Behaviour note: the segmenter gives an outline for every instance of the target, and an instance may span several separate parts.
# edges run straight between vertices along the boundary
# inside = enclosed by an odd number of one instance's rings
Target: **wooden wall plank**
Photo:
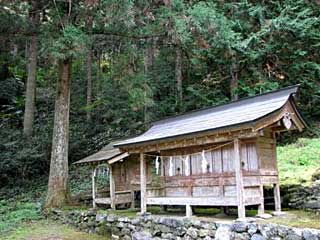
[[[223,172],[230,173],[228,172],[233,172],[235,171],[235,167],[233,159],[235,159],[234,150],[233,146],[227,146],[222,148],[222,158]]]
[[[227,197],[236,197],[237,195],[237,191],[236,186],[224,186],[224,196]]]
[[[217,149],[211,152],[212,156],[213,173],[222,173],[222,152],[220,148],[218,149]]]
[[[187,187],[166,187],[165,190],[165,195],[168,197],[185,197],[189,196],[189,188]]]
[[[220,196],[220,187],[218,186],[200,186],[198,187],[193,187],[193,192],[192,190],[193,195],[191,196],[200,197],[210,197],[208,196],[215,197]]]

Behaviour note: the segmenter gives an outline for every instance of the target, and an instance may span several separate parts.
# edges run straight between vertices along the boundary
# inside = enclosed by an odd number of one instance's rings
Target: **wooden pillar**
[[[140,152],[140,182],[141,200],[141,214],[142,214],[146,213],[147,209],[146,200],[146,183],[147,179],[146,172],[146,163],[143,152]]]
[[[261,197],[260,199],[261,201],[258,207],[258,215],[264,214],[265,210],[264,205],[264,195],[263,186],[261,182],[260,185],[260,197]]]
[[[275,208],[276,213],[277,212],[281,212],[281,201],[280,190],[279,179],[278,179],[276,184],[273,185],[274,189]],[[276,151],[276,134],[277,133],[273,132],[274,145],[273,146],[273,158],[275,165],[275,166],[278,172],[277,152]]]
[[[234,143],[234,152],[235,164],[236,184],[237,199],[238,209],[238,218],[245,218],[245,209],[243,191],[244,191],[243,186],[243,179],[241,163],[241,158],[240,143],[238,138],[235,138]]]
[[[115,201],[116,198],[115,193],[115,183],[114,178],[112,165],[109,165],[109,176],[110,192],[110,204],[112,209],[115,209],[116,206]]]
[[[186,206],[186,217],[192,217],[192,211],[193,213],[192,208],[188,203]]]
[[[280,188],[279,183],[275,183],[277,184],[273,184],[274,189],[274,193],[275,207],[275,211],[277,212],[281,212],[281,203],[280,192]]]
[[[96,195],[96,186],[95,182],[96,176],[96,169],[95,167],[92,173],[92,198],[93,208],[96,208],[96,201],[95,203]]]

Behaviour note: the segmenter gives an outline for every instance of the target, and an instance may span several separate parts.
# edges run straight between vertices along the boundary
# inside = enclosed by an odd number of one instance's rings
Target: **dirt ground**
[[[96,234],[90,234],[78,231],[73,228],[63,224],[51,221],[41,220],[41,221],[26,223],[28,224],[24,224],[19,228],[18,228],[6,236],[0,236],[0,239],[5,240],[103,240],[107,240],[111,239],[105,236],[100,236]]]

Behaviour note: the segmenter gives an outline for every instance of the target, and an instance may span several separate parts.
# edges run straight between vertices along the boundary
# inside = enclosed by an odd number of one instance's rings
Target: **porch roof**
[[[153,123],[150,129],[139,136],[118,142],[113,146],[120,147],[127,147],[165,139],[169,139],[185,135],[190,135],[202,132],[226,128],[255,122],[281,109],[298,90],[298,85],[293,86],[270,92],[242,99],[228,103],[200,110],[190,112],[180,115],[167,118]],[[300,117],[299,113],[296,114]]]
[[[110,143],[99,151],[74,163],[75,164],[90,164],[103,163],[107,163],[111,164],[128,156],[129,154],[126,152],[120,151],[120,149],[112,146],[115,143]]]

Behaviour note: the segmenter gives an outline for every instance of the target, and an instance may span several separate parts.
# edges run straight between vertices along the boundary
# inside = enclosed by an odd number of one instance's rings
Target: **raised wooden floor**
[[[234,197],[183,197],[148,197],[146,201],[148,205],[182,205],[201,206],[237,206],[237,199]]]
[[[134,197],[131,191],[118,191],[117,193],[116,191],[114,202],[116,204],[120,204],[131,203],[134,201]],[[98,198],[95,198],[95,202],[96,204],[100,204],[111,205],[111,198],[109,197],[102,197]]]
[[[96,198],[95,201],[95,203],[100,204],[107,204],[105,205],[111,204],[111,199],[109,198]]]

